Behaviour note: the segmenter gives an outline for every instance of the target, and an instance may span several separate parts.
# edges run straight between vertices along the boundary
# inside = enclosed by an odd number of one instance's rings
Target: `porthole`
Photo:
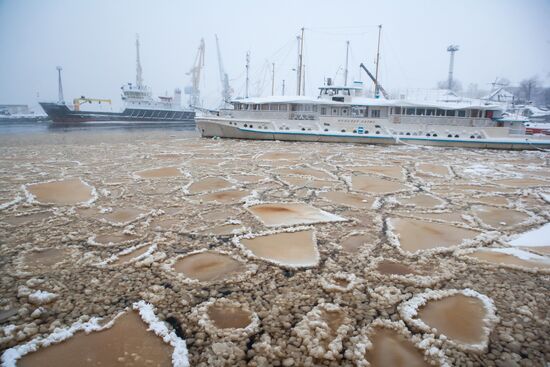
[[[249,126],[246,124],[244,124],[244,127],[247,128]]]
[[[474,139],[475,137],[476,136],[472,135],[471,134],[470,139]]]
[[[453,136],[456,138],[459,138],[459,135],[457,134]]]
[[[409,136],[412,134],[409,132],[407,132],[406,135]]]
[[[253,128],[253,125],[251,123],[250,128]]]
[[[342,129],[341,132],[344,133],[347,131],[344,129]]]
[[[479,134],[477,137],[477,139],[481,139],[482,138]]]
[[[357,133],[357,130],[353,130],[353,133]]]
[[[433,137],[437,137],[439,135],[437,134],[433,134]]]
[[[449,135],[446,137],[451,138],[453,137],[452,134],[447,134]]]
[[[425,135],[428,137],[430,137],[432,135],[428,133],[428,134]]]
[[[328,132],[328,129],[326,128],[323,130],[326,132]]]
[[[380,131],[376,131],[376,134],[380,134]]]
[[[370,132],[367,130],[365,130],[364,134],[368,134]]]
[[[303,128],[300,130],[304,131],[307,129]]]

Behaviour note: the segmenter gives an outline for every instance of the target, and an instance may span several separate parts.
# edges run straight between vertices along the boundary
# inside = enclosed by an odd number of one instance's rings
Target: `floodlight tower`
[[[454,56],[455,52],[459,50],[459,46],[457,45],[452,45],[448,46],[447,51],[450,52],[449,77],[448,75],[448,89],[450,90],[452,89],[453,81],[454,58]]]

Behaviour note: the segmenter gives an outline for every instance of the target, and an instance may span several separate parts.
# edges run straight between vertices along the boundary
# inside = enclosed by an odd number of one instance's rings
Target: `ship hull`
[[[309,142],[350,143],[392,145],[412,145],[483,149],[520,150],[531,150],[550,149],[550,139],[541,140],[531,139],[530,137],[518,138],[466,139],[442,138],[404,137],[380,134],[380,135],[369,135],[334,132],[314,131],[305,131],[291,130],[287,131],[245,128],[228,124],[224,119],[206,118],[197,118],[197,128],[202,137],[214,137],[240,139],[292,141]]]
[[[195,113],[192,111],[179,111],[169,110],[147,109],[127,108],[120,112],[75,111],[71,110],[65,104],[51,103],[39,103],[54,124],[69,125],[93,122],[109,122],[113,121],[118,122],[137,123],[170,123],[184,125],[191,127],[195,127]]]

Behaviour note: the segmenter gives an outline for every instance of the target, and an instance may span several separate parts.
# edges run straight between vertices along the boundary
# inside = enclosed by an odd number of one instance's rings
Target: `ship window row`
[[[390,114],[396,115],[423,116],[443,116],[454,117],[491,118],[493,117],[493,111],[487,110],[486,111],[478,109],[450,110],[431,108],[400,107],[394,107],[390,110]]]
[[[320,107],[320,116],[340,116],[358,118],[379,118],[386,115],[387,110],[382,111],[382,108],[370,108],[366,106],[354,106],[338,107],[332,106],[334,107]]]
[[[235,110],[250,111],[286,111],[289,109],[288,108],[287,104],[251,104],[235,103],[234,106]]]

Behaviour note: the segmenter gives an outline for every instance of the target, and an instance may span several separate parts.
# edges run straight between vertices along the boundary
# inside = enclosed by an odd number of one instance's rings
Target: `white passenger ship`
[[[479,100],[461,98],[451,94],[433,101],[418,101],[402,99],[367,98],[363,96],[361,87],[324,85],[317,98],[302,96],[278,96],[232,100],[233,109],[220,110],[219,116],[204,116],[196,118],[197,127],[203,137],[272,140],[361,143],[372,144],[404,144],[497,149],[550,149],[550,136],[526,135],[522,120],[501,119],[502,106]]]

